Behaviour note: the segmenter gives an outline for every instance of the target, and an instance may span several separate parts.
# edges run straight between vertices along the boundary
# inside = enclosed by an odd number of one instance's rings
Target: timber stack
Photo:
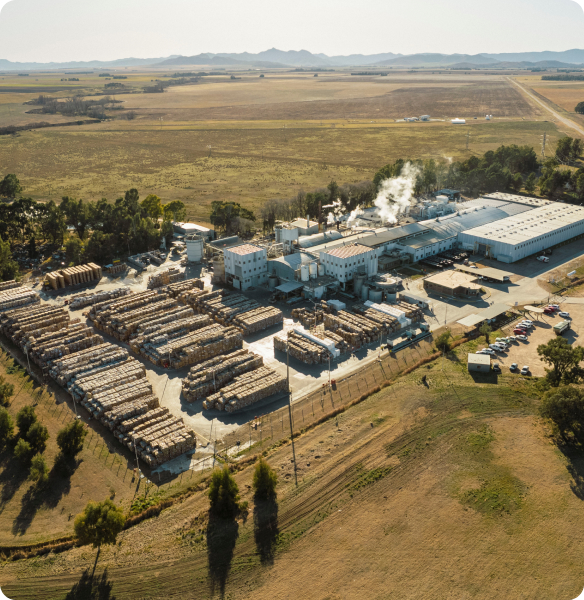
[[[201,279],[187,279],[189,280],[179,281],[175,283],[172,283],[166,286],[164,291],[172,298],[178,298],[182,294],[194,290],[204,290],[204,281]]]
[[[239,328],[244,336],[252,334],[283,322],[283,315],[282,311],[274,307],[260,307],[237,315],[232,319],[232,323]]]
[[[64,269],[48,273],[46,277],[46,281],[51,288],[55,290],[73,285],[95,281],[100,281],[102,277],[102,271],[101,267],[93,263]]]
[[[19,283],[14,281],[5,282],[4,287],[0,288],[0,313],[16,308],[40,303],[40,297],[37,292],[23,286]]]
[[[377,324],[384,334],[398,331],[402,327],[396,317],[379,311],[362,304],[354,304],[352,308],[353,312],[368,319],[369,320]]]
[[[254,404],[276,393],[287,390],[287,379],[269,367],[263,366],[234,378],[233,382],[223,388],[218,392],[209,396],[203,403],[203,408],[207,410],[215,409],[233,412]]]
[[[190,402],[205,398],[221,389],[239,375],[256,369],[263,365],[263,357],[242,349],[207,360],[191,368],[187,376],[182,383],[182,392],[185,399]]]
[[[125,287],[123,288],[119,288],[107,291],[102,291],[95,293],[87,293],[76,296],[72,299],[69,305],[72,310],[76,310],[82,308],[109,300],[129,295],[132,293],[130,289]]]
[[[316,311],[312,309],[304,308],[297,308],[292,310],[292,318],[299,321],[306,329],[310,329],[317,326],[319,324],[323,323],[324,317],[324,311],[316,309]]]
[[[292,331],[287,332],[274,336],[274,348],[285,353],[288,350],[290,356],[306,364],[320,364],[328,362],[329,351],[323,346]]]
[[[378,340],[380,333],[386,333],[383,328],[380,328],[377,323],[365,317],[345,311],[339,311],[337,315],[325,314],[324,319],[325,328],[335,332],[352,346],[358,348],[365,344]]]
[[[411,320],[415,322],[422,321],[424,317],[422,309],[416,305],[406,302],[402,300],[398,300],[395,305],[396,307],[405,312],[406,317]]]
[[[175,267],[172,267],[168,269],[150,276],[148,280],[147,287],[149,290],[158,288],[184,280],[186,274]]]

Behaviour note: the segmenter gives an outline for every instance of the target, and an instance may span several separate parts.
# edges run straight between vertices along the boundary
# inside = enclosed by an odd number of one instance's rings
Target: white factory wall
[[[360,254],[342,258],[323,252],[320,253],[320,262],[325,268],[325,273],[340,281],[344,290],[345,283],[352,280],[355,272],[362,268],[366,269],[368,276],[372,276],[378,274],[378,251],[373,249],[369,249]]]
[[[257,251],[248,253],[243,255],[239,255],[234,251],[237,247],[230,249],[225,249],[224,253],[225,271],[226,275],[231,275],[240,285],[234,283],[234,287],[244,290],[250,287],[260,285],[266,282],[268,277],[267,266],[267,253],[265,249],[257,247]]]
[[[502,262],[511,263],[526,257],[533,255],[558,244],[568,241],[576,237],[584,234],[584,220],[561,227],[555,231],[546,233],[520,243],[512,243],[502,240],[494,240],[465,232],[459,233],[459,243],[463,249],[473,251],[476,243],[489,246],[492,257]]]

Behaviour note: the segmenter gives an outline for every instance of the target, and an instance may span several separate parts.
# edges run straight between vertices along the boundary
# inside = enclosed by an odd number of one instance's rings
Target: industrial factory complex
[[[361,294],[363,282],[371,289],[395,293],[400,282],[387,275],[394,269],[427,260],[446,251],[466,252],[478,258],[489,258],[505,263],[512,263],[584,235],[584,208],[542,199],[502,193],[489,194],[474,200],[459,202],[454,191],[449,195],[439,195],[431,201],[424,201],[411,208],[407,215],[408,223],[397,226],[383,226],[375,208],[361,210],[351,227],[339,227],[338,221],[327,230],[306,218],[276,225],[274,243],[244,244],[228,238],[222,250],[218,242],[214,247],[223,252],[215,264],[227,283],[241,290],[267,282],[270,288],[292,297],[296,295],[316,299],[327,297],[327,293],[337,291]],[[469,285],[463,295],[474,295],[476,289]]]

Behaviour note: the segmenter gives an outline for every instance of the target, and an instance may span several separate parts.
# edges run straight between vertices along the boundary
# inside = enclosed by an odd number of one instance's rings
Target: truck
[[[538,259],[537,260],[541,262],[548,263],[550,259],[545,256],[540,256],[536,258]]]
[[[570,321],[562,321],[553,327],[554,333],[557,335],[561,335],[566,331],[570,329]]]

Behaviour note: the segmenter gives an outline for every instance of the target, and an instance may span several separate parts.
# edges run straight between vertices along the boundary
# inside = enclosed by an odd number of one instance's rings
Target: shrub
[[[26,436],[31,426],[37,421],[37,417],[33,406],[26,406],[19,410],[16,416],[16,422],[19,432],[19,436],[22,438]]]
[[[6,382],[4,377],[0,376],[0,405],[4,406],[8,406],[10,398],[14,392],[14,386],[11,384]]]
[[[49,471],[44,457],[40,454],[36,454],[32,459],[29,474],[29,479],[35,482],[39,485],[45,484],[48,480],[48,475]]]
[[[29,442],[21,438],[20,438],[17,443],[15,447],[14,454],[17,459],[25,465],[29,464],[34,454],[34,451],[31,446]]]
[[[545,394],[540,411],[543,417],[551,420],[564,442],[578,445],[584,443],[584,391],[572,386],[562,386],[555,389],[552,389]]]
[[[209,488],[208,494],[210,501],[210,510],[219,517],[228,518],[235,516],[239,510],[239,489],[228,467],[226,466],[222,469],[217,469],[213,472]]]
[[[451,347],[450,339],[451,335],[450,331],[445,331],[437,337],[436,342],[435,340],[435,345],[438,350],[442,352],[446,352],[450,351]]]
[[[30,427],[26,436],[27,439],[34,451],[38,453],[42,453],[46,448],[46,442],[49,437],[48,428],[37,421]]]
[[[10,440],[13,436],[14,427],[14,423],[10,415],[6,409],[0,406],[0,449],[4,447]]]
[[[75,420],[59,431],[57,437],[57,444],[64,455],[70,456],[74,456],[81,451],[87,432],[81,421]]]
[[[125,523],[125,519],[121,508],[116,506],[109,498],[101,502],[89,502],[82,513],[77,516],[74,523],[74,528],[75,534],[81,544],[91,544],[95,547],[108,544],[114,544]]]
[[[255,498],[266,500],[276,497],[277,474],[270,466],[261,455],[255,466],[252,485],[253,487]]]

